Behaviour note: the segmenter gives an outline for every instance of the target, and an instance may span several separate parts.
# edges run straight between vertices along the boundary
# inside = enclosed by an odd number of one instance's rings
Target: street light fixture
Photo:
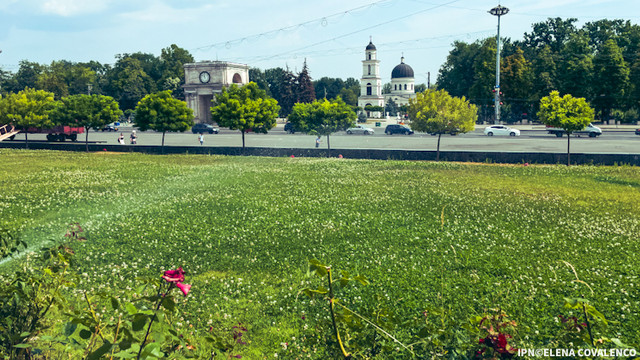
[[[499,5],[493,8],[488,12],[491,14],[498,17],[497,36],[496,68],[496,83],[494,91],[495,113],[495,124],[500,124],[500,16],[505,15],[509,12],[509,9],[503,6]]]

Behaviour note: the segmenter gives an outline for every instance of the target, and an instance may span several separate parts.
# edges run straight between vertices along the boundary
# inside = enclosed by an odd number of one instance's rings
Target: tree
[[[623,58],[621,50],[613,39],[609,39],[603,43],[594,59],[594,83],[595,95],[594,102],[602,120],[607,120],[612,110],[623,103],[624,97],[628,91],[630,70]]]
[[[194,58],[188,51],[173,44],[168,47],[161,50],[160,63],[161,75],[158,87],[163,90],[172,90],[173,96],[181,100],[184,100],[184,92],[182,87],[185,81],[185,77],[184,64],[194,62]]]
[[[437,83],[438,88],[446,90],[453,96],[469,96],[469,92],[475,78],[474,69],[474,64],[480,48],[480,42],[476,42],[472,44],[468,44],[464,42],[456,41],[453,44],[453,48],[449,53],[445,62],[440,68]]]
[[[386,112],[391,116],[397,116],[399,109],[399,108],[396,102],[391,98],[390,98],[386,101],[385,108],[385,112]]]
[[[25,131],[25,145],[28,149],[28,128],[32,127],[41,128],[49,128],[55,125],[48,115],[55,108],[54,94],[46,91],[27,88],[17,93],[12,93],[0,100],[0,122],[4,124],[12,123],[16,128]]]
[[[511,119],[520,119],[523,112],[528,112],[529,97],[532,91],[533,83],[533,74],[530,63],[524,58],[524,53],[521,49],[517,48],[514,54],[506,57],[502,63],[501,68],[501,90],[504,95],[505,102],[508,103],[511,111]]]
[[[239,130],[242,135],[242,148],[245,149],[245,133],[250,130],[259,133],[266,133],[275,126],[280,107],[276,100],[266,95],[265,91],[260,89],[256,83],[252,82],[242,87],[233,84],[227,89],[223,88],[221,93],[216,96],[213,102],[211,109],[212,119],[222,127],[227,127],[232,130]]]
[[[152,93],[156,90],[156,85],[154,81],[145,71],[142,62],[136,58],[127,56],[119,59],[114,68],[110,70],[107,76],[108,80],[106,88],[108,94],[117,100],[123,109],[133,109],[140,100],[147,95]],[[146,64],[148,68],[150,64]]]
[[[64,97],[60,100],[58,105],[51,114],[51,117],[55,123],[65,125],[81,126],[85,128],[85,139],[86,151],[88,151],[88,135],[90,128],[100,128],[107,124],[117,121],[122,114],[118,104],[112,97],[101,95],[90,95],[81,94]]]
[[[564,55],[561,59],[558,65],[558,89],[560,93],[567,94],[571,94],[576,97],[582,97],[589,99],[593,97],[593,58],[591,49],[589,46],[589,39],[582,31],[571,36],[565,45],[563,52]]]
[[[145,96],[136,106],[134,123],[141,131],[145,131],[149,129],[162,132],[162,151],[164,151],[164,141],[166,132],[184,132],[194,125],[194,118],[192,110],[188,108],[185,102],[172,97],[171,91],[166,90]]]
[[[576,30],[574,24],[578,20],[572,17],[565,20],[559,18],[549,18],[544,22],[534,24],[532,33],[524,33],[524,43],[526,47],[532,49],[532,50],[541,49],[548,46],[553,53],[559,53],[563,48],[565,43]]]
[[[277,100],[281,107],[280,117],[286,117],[290,113],[292,108],[297,101],[297,94],[295,93],[296,87],[296,78],[288,68],[281,73],[280,86],[279,92],[280,98]]]
[[[313,102],[316,98],[316,93],[309,74],[307,64],[305,59],[302,71],[298,75],[296,79],[296,91],[297,97],[296,102],[308,103]]]
[[[584,98],[575,98],[568,94],[560,98],[559,91],[552,91],[549,96],[543,97],[540,102],[540,109],[538,113],[538,117],[542,123],[549,126],[563,129],[567,134],[567,165],[570,166],[570,137],[573,132],[582,130],[592,122],[594,118],[594,111],[589,105]]]
[[[416,97],[409,100],[409,116],[412,120],[411,127],[414,131],[420,131],[438,135],[436,162],[439,161],[439,151],[441,135],[445,133],[465,133],[474,130],[477,117],[477,107],[469,103],[465,98],[453,97],[445,90],[426,90],[425,92],[416,94]]]
[[[340,131],[343,131],[354,125],[356,119],[356,115],[352,108],[348,105],[339,97],[334,100],[327,100],[325,99],[317,100],[311,103],[297,103],[293,108],[289,117],[289,121],[297,131],[309,134],[315,134],[327,137],[328,157],[331,151],[330,142],[330,134]]]

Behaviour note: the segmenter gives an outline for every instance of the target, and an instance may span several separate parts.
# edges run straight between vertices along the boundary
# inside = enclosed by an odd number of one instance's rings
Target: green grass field
[[[401,323],[389,329],[405,344],[413,343],[421,325],[438,323],[437,310],[447,315],[446,333],[453,334],[472,317],[500,308],[519,324],[514,344],[528,349],[552,344],[561,328],[557,315],[568,314],[563,298],[585,296],[611,323],[598,332],[640,349],[640,168],[628,167],[494,165],[336,159],[227,157],[186,155],[162,156],[127,154],[0,150],[0,226],[10,229],[34,248],[63,241],[67,224],[78,221],[85,229],[86,242],[74,244],[82,289],[108,290],[123,295],[135,285],[135,277],[160,275],[166,269],[183,266],[193,290],[182,306],[186,313],[180,324],[189,332],[205,331],[210,325],[231,326],[240,322],[248,327],[248,343],[242,350],[243,358],[329,358],[326,303],[299,293],[304,288],[322,285],[322,279],[307,276],[308,260],[316,259],[337,269],[364,275],[372,284],[346,288],[338,294],[343,303],[365,315],[384,307],[392,310]],[[391,349],[386,358],[399,358],[407,354]],[[579,278],[592,288],[575,281],[576,276],[563,260],[573,265]],[[3,263],[1,271],[9,271],[19,259]],[[421,344],[415,349],[436,349],[437,345]]]

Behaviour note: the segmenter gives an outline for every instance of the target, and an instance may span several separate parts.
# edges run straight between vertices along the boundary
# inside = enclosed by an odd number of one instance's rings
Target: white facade
[[[382,95],[382,80],[380,76],[379,61],[377,58],[377,53],[376,48],[371,41],[365,50],[365,60],[362,61],[363,69],[363,73],[360,84],[361,88],[360,96],[358,98],[358,106],[364,109],[367,105],[384,107],[384,98]],[[370,113],[369,116],[380,117],[380,112]]]
[[[187,106],[193,110],[195,123],[212,123],[210,110],[211,104],[214,95],[221,92],[223,87],[227,87],[234,83],[240,86],[249,83],[249,66],[244,64],[240,64],[218,61],[203,61],[201,62],[184,64],[185,74],[185,82],[184,89]]]
[[[409,99],[415,97],[415,80],[413,70],[410,66],[404,63],[404,57],[401,58],[401,63],[394,68],[392,72],[391,87],[391,93],[383,95],[386,103],[390,98],[399,106],[404,105],[408,105]]]

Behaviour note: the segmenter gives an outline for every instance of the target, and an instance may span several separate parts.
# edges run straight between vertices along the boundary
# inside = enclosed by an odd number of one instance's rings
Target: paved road
[[[442,135],[440,150],[535,152],[566,152],[567,141],[566,137],[558,138],[545,132],[542,128],[522,127],[521,137],[488,137],[483,134],[483,125],[473,132],[456,136]],[[411,136],[401,135],[386,136],[383,128],[375,128],[376,134],[368,136],[362,135],[348,135],[343,132],[334,134],[330,138],[332,148],[433,150],[437,147],[437,136],[417,133]],[[603,135],[597,138],[579,137],[571,137],[571,152],[576,153],[640,153],[640,136],[635,135],[632,126],[623,128],[603,128]],[[311,148],[315,146],[315,136],[300,134],[288,134],[283,131],[282,124],[278,126],[267,134],[246,134],[246,147],[272,147]],[[219,134],[205,134],[204,146],[242,146],[241,135],[238,131],[222,129]],[[188,145],[199,146],[197,134],[188,133],[166,133],[165,145]],[[104,133],[90,131],[88,141],[112,144],[117,144],[118,133],[108,132]],[[161,145],[162,133],[150,132],[138,132],[138,145]],[[29,140],[45,140],[45,134],[29,134]],[[128,127],[121,128],[127,142],[132,129]],[[323,136],[321,147],[327,147],[327,139]],[[24,134],[18,134],[16,140],[24,139]],[[79,141],[84,141],[84,134],[80,136]]]

